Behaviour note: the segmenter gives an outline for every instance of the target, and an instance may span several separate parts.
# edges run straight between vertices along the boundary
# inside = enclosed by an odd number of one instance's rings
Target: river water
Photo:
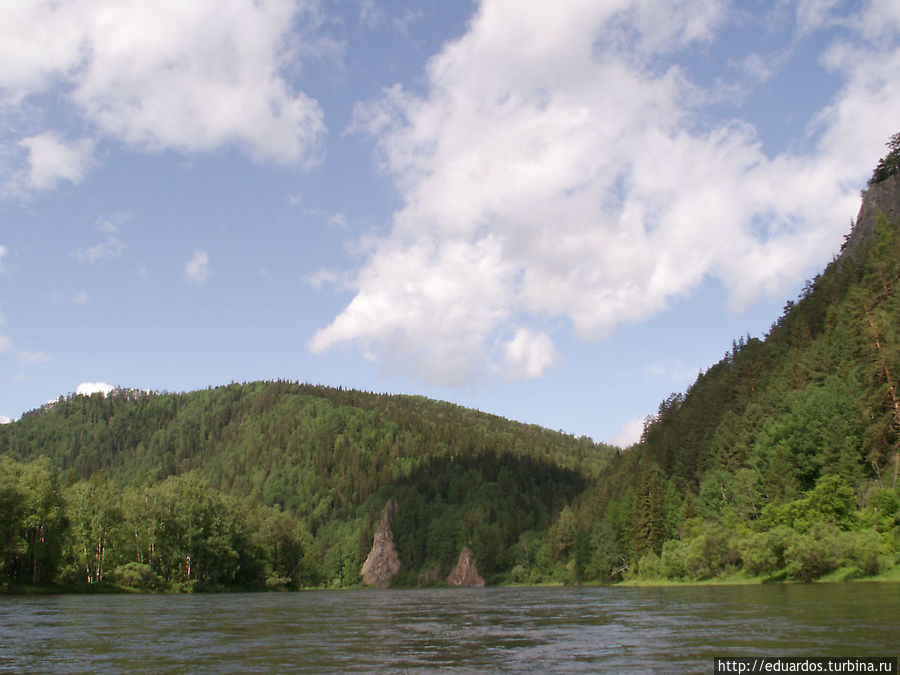
[[[0,597],[0,669],[18,672],[190,672],[194,673],[257,672],[399,672],[417,670],[568,672],[711,672],[715,656],[897,656],[900,651],[900,583],[858,583],[854,584],[639,588],[519,588],[327,591],[193,595],[91,595]]]

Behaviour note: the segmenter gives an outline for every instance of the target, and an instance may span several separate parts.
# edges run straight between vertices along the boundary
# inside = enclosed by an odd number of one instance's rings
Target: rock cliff
[[[390,580],[400,569],[401,564],[394,546],[392,527],[398,507],[397,501],[392,498],[387,503],[383,509],[380,522],[373,538],[373,545],[361,569],[361,574],[364,584],[378,588],[386,588],[389,584]]]
[[[900,175],[894,175],[869,187],[863,194],[863,200],[854,226],[843,248],[843,255],[853,255],[863,241],[874,237],[876,228],[878,213],[884,213],[892,223],[900,219]]]
[[[447,578],[447,583],[452,586],[467,587],[485,587],[485,580],[479,575],[475,562],[474,556],[468,548],[464,547],[461,552],[456,567]]]

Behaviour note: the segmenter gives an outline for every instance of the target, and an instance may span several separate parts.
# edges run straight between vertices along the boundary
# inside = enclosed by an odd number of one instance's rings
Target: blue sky
[[[61,395],[122,387],[182,392],[230,382],[282,378],[382,392],[422,394],[603,441],[631,442],[664,397],[685,388],[742,335],[762,336],[806,280],[830,262],[859,207],[859,193],[891,134],[900,130],[900,5],[893,0],[847,1],[606,0],[439,2],[219,0],[62,0],[0,5],[0,348],[0,420],[8,421]]]

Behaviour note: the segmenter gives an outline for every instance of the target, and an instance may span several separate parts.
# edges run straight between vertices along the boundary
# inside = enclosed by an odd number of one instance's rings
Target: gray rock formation
[[[461,552],[456,567],[447,578],[447,583],[452,586],[465,587],[485,587],[485,580],[479,575],[475,562],[474,556],[468,548],[464,547]]]
[[[863,242],[875,236],[878,213],[884,213],[890,221],[895,222],[900,220],[900,175],[893,175],[884,180],[869,187],[863,194],[863,201],[857,218],[850,235],[843,249],[843,255],[852,256]]]
[[[364,584],[378,588],[386,588],[389,584],[391,578],[400,570],[401,564],[394,546],[392,527],[398,507],[397,501],[391,498],[384,507],[379,525],[373,537],[373,546],[362,567],[361,574]]]

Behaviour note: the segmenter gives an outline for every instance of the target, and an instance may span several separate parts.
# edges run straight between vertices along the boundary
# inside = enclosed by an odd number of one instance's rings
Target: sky
[[[893,0],[562,0],[400,1],[350,0],[44,0],[0,3],[0,321],[0,421],[7,422],[60,396],[119,387],[177,392],[261,379],[284,379],[379,392],[420,394],[601,441],[630,445],[663,399],[686,388],[742,336],[762,337],[806,282],[832,260],[860,207],[860,192],[900,123],[900,4]]]

